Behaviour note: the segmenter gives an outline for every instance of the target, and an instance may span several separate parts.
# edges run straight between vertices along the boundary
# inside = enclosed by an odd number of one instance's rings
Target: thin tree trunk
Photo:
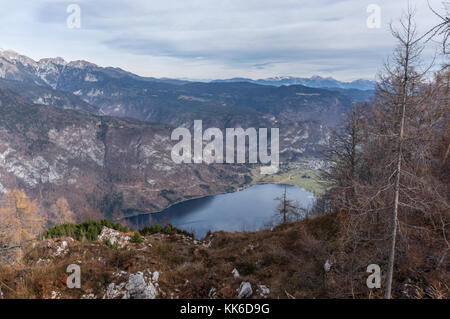
[[[389,257],[388,266],[387,279],[385,294],[385,299],[391,299],[392,284],[393,276],[393,271],[395,259],[395,252],[397,229],[398,202],[399,198],[399,188],[401,164],[401,151],[399,157],[397,161],[397,172],[395,184],[395,189],[393,209],[392,220],[392,229],[390,245],[389,250]]]
[[[409,33],[408,36],[408,41],[406,45],[406,50],[404,72],[404,81],[402,89],[402,101],[401,110],[400,129],[398,141],[398,154],[396,172],[396,177],[394,189],[394,200],[392,212],[392,228],[390,245],[389,250],[388,268],[386,282],[386,288],[384,298],[387,299],[391,299],[392,286],[395,257],[395,251],[398,221],[397,217],[398,215],[398,210],[399,196],[401,172],[402,160],[402,151],[404,131],[404,126],[408,91],[408,85],[409,77],[408,79],[409,63]]]
[[[287,215],[286,217],[287,212],[287,208],[286,193],[286,186],[284,190],[283,203],[283,223],[285,224],[287,221]]]

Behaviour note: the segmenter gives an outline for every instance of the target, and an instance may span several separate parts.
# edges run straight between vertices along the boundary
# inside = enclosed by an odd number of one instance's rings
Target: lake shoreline
[[[113,222],[119,222],[127,219],[132,218],[138,217],[144,215],[148,215],[161,213],[175,205],[187,202],[191,200],[196,200],[224,194],[229,194],[238,192],[249,188],[256,185],[268,185],[266,184],[283,185],[296,187],[305,191],[313,192],[309,190],[303,188],[296,185],[283,182],[274,182],[269,181],[265,182],[252,183],[243,187],[236,188],[236,190],[229,192],[224,192],[212,193],[198,196],[187,199],[177,201],[158,211],[138,213],[114,219]]]
[[[249,185],[244,187],[236,188],[237,189],[231,192],[221,192],[205,194],[206,195],[195,196],[188,199],[183,199],[172,203],[167,206],[161,210],[157,211],[139,213],[126,216],[115,219],[114,221],[119,222],[126,219],[131,218],[132,218],[144,215],[156,214],[161,213],[166,210],[178,204],[184,203],[193,200],[201,199],[210,197],[223,194],[228,194],[237,192],[248,188],[254,185],[259,185],[257,184],[251,184]]]
[[[295,185],[283,183],[262,182],[264,183],[251,184],[240,187],[231,192],[223,192],[215,194],[210,194],[176,202],[171,204],[166,209],[156,212],[152,212],[136,214],[121,218],[119,221],[125,221],[132,228],[137,230],[147,225],[151,225],[158,224],[162,226],[166,224],[171,224],[175,227],[200,233],[207,227],[211,230],[218,227],[218,230],[231,231],[242,228],[249,228],[257,230],[262,224],[268,222],[273,216],[273,212],[276,211],[276,198],[280,196],[283,192],[284,186],[288,186],[288,192],[291,193],[292,199],[300,203],[303,207],[308,207],[314,198],[314,194],[309,191]],[[230,216],[231,221],[222,216]],[[186,226],[192,224],[194,226]],[[192,227],[192,229],[185,227]]]

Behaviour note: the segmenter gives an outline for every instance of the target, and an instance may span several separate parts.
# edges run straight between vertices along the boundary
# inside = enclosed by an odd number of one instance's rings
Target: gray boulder
[[[157,291],[154,285],[149,281],[147,284],[142,273],[140,272],[135,274],[131,274],[125,288],[130,294],[130,298],[137,299],[155,299],[157,295]]]
[[[252,296],[253,292],[251,285],[249,282],[242,282],[239,289],[238,288],[238,293],[237,298],[240,299],[244,298],[248,298]]]

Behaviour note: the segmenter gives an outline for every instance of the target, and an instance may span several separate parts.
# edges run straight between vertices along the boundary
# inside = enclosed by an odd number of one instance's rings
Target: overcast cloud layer
[[[407,7],[407,0],[160,0],[49,0],[45,1],[27,0],[0,0],[0,48],[14,50],[37,59],[45,57],[61,56],[67,60],[83,59],[105,66],[116,66],[144,76],[201,79],[240,77],[261,78],[280,75],[303,76],[319,75],[336,77],[341,80],[350,80],[360,78],[373,79],[387,55],[392,51],[394,43],[388,31],[389,22],[398,18]],[[411,6],[416,8],[419,29],[424,31],[437,21],[424,0],[409,0]],[[81,29],[69,29],[66,24],[68,5],[73,3],[81,6]],[[367,29],[366,21],[369,15],[366,11],[369,4],[378,4],[381,8],[381,29]],[[435,9],[442,8],[441,0],[428,0]]]

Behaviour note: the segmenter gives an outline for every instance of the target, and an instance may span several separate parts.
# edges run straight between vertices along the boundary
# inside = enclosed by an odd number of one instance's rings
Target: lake
[[[133,217],[126,218],[125,221],[136,229],[140,229],[147,225],[152,225],[157,224],[164,225],[169,223],[178,228],[186,230],[194,233],[196,238],[202,238],[209,230],[213,231],[222,230],[230,232],[239,231],[254,231],[264,228],[269,222],[273,221],[279,201],[274,198],[282,196],[285,186],[287,190],[287,198],[298,202],[299,206],[305,208],[309,206],[313,203],[314,199],[313,193],[297,187],[288,185],[272,184],[262,184],[252,186],[242,190],[231,193],[221,194],[190,200],[176,204],[158,213],[145,214]]]

